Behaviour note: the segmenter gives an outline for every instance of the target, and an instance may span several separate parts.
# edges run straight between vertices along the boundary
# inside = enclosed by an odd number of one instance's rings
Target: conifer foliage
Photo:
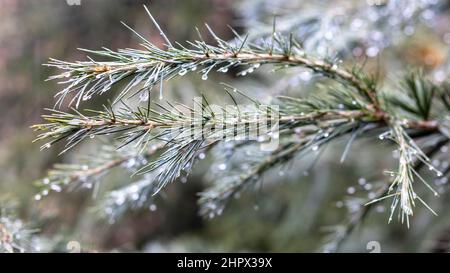
[[[141,48],[112,50],[105,47],[99,50],[80,49],[88,55],[86,61],[65,61],[52,59],[46,64],[59,72],[48,80],[56,80],[63,88],[57,93],[55,105],[43,117],[44,123],[32,126],[43,151],[63,142],[61,153],[70,152],[75,146],[99,137],[105,140],[94,156],[79,164],[58,164],[48,171],[48,175],[37,182],[40,191],[34,198],[39,201],[52,191],[56,192],[80,187],[95,188],[104,175],[116,167],[130,173],[130,183],[124,187],[113,191],[99,201],[102,211],[112,222],[129,209],[146,206],[156,210],[155,200],[168,184],[186,179],[199,161],[210,155],[215,158],[210,171],[220,173],[211,180],[208,188],[199,194],[200,213],[208,218],[220,215],[233,198],[245,191],[259,188],[264,177],[269,172],[307,155],[318,154],[326,147],[343,139],[347,142],[340,158],[342,162],[352,151],[352,144],[356,139],[365,138],[395,147],[397,163],[388,170],[377,170],[384,180],[367,200],[358,200],[359,205],[336,231],[327,249],[336,250],[340,243],[378,202],[391,202],[389,220],[397,218],[408,226],[417,206],[424,206],[433,214],[438,214],[418,192],[429,191],[438,196],[432,181],[448,177],[450,168],[438,168],[431,163],[437,158],[448,161],[449,154],[447,147],[450,136],[450,84],[446,81],[438,81],[419,69],[406,70],[396,78],[381,81],[377,75],[367,72],[363,63],[355,60],[343,62],[349,48],[340,48],[341,43],[336,43],[336,54],[322,53],[323,41],[318,38],[322,30],[316,30],[310,25],[317,22],[298,16],[291,20],[286,16],[275,17],[272,24],[259,24],[255,31],[248,25],[250,34],[242,34],[233,30],[234,40],[221,39],[207,24],[204,32],[197,29],[199,39],[182,44],[169,39],[148,9],[144,7],[149,19],[164,41],[164,47],[157,46],[125,24],[139,39]],[[208,80],[213,73],[235,73],[243,78],[258,70],[267,74],[269,68],[274,73],[289,71],[315,78],[315,90],[308,95],[298,94],[275,95],[270,101],[251,97],[247,91],[223,83],[223,92],[228,99],[214,106],[209,100],[208,91],[188,104],[167,100],[166,81],[199,73],[202,80]],[[83,102],[97,99],[105,93],[114,94],[114,99],[99,109],[84,109]],[[376,43],[367,45],[366,54],[372,58],[381,49]],[[411,12],[419,13],[429,7],[422,5]],[[214,43],[205,42],[204,35],[214,38]],[[324,36],[333,36],[335,25]],[[251,158],[237,156],[251,151]],[[361,38],[347,35],[351,42]],[[409,18],[400,18],[411,25]],[[68,112],[61,109],[70,105]],[[270,90],[257,90],[262,94]],[[237,102],[247,102],[245,107]],[[376,10],[384,7],[370,7]],[[340,31],[347,30],[342,25]]]

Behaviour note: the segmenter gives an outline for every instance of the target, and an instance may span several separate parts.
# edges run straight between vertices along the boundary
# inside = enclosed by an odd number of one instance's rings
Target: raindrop
[[[440,161],[438,159],[434,159],[432,162],[432,164],[433,166],[438,167],[440,165]]]
[[[36,194],[34,197],[35,200],[38,201],[42,199],[42,196],[40,194]]]
[[[144,91],[140,93],[140,95],[139,99],[141,102],[144,101],[148,101],[149,97],[149,92],[145,91]]]
[[[150,211],[156,211],[157,210],[157,206],[155,204],[151,204],[149,207]]]
[[[366,49],[366,55],[369,57],[374,57],[378,55],[379,51],[380,50],[376,47],[370,47]]]
[[[317,151],[319,148],[319,146],[318,145],[314,145],[312,148],[313,151]]]
[[[91,96],[89,95],[90,96],[84,95],[86,96],[83,96],[82,100],[85,101],[89,100],[90,98],[91,100]]]
[[[362,177],[358,179],[358,184],[361,185],[361,186],[366,184],[366,179]]]
[[[119,206],[123,205],[124,201],[125,203],[125,198],[121,195],[115,200],[115,204]]]
[[[139,194],[138,193],[134,193],[134,195],[133,193],[131,197],[133,201],[134,199],[135,201],[139,199]]]
[[[347,193],[350,194],[354,194],[356,191],[357,190],[353,187],[349,187],[348,189],[347,187]]]
[[[206,73],[202,75],[201,79],[203,80],[207,80],[208,79],[208,75]]]
[[[57,192],[61,192],[62,190],[62,188],[58,185],[54,184],[50,186],[51,189]]]
[[[222,171],[226,169],[227,167],[225,163],[222,163],[218,165],[219,170],[223,170]]]
[[[185,68],[181,69],[178,73],[180,76],[184,76],[187,72],[187,69],[183,69]]]
[[[204,159],[206,157],[205,153],[201,153],[198,155],[199,159]]]
[[[46,178],[43,180],[43,184],[47,184],[45,185],[49,184],[50,181],[49,178]]]

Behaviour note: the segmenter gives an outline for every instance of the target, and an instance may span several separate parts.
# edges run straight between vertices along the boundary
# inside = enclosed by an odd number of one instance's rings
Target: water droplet
[[[337,201],[336,204],[337,209],[338,208],[342,208],[344,204],[342,201]]]
[[[40,194],[36,194],[34,197],[35,200],[38,201],[42,199],[42,196]]]
[[[366,184],[366,179],[362,177],[358,179],[358,184],[361,185],[361,186]]]
[[[256,63],[252,66],[256,69],[259,68],[261,64],[260,63]]]
[[[134,200],[135,201],[139,199],[139,194],[137,193],[133,193],[131,197],[133,201]]]
[[[208,79],[208,75],[206,73],[202,75],[201,79],[203,80],[207,80]]]
[[[315,145],[312,147],[312,151],[316,151],[320,148],[319,147],[318,145]]]
[[[197,67],[198,66],[192,66],[191,69],[191,71],[196,71]]]
[[[223,73],[227,73],[228,71],[228,67],[223,67],[218,70],[218,71]]]
[[[364,189],[367,190],[371,190],[372,188],[372,184],[368,183],[369,184],[364,185]]]
[[[94,133],[93,135],[92,133],[89,137],[92,139],[95,137]]]
[[[223,170],[222,171],[226,169],[227,167],[228,166],[224,163],[222,163],[218,165],[219,170]]]
[[[43,190],[42,193],[43,196],[47,196],[49,193],[49,191],[47,190]]]
[[[54,184],[49,187],[56,192],[61,192],[62,190],[62,188],[58,185]]]
[[[85,171],[89,169],[88,165],[83,165],[82,164],[81,169]]]
[[[86,95],[84,96],[83,96],[82,100],[85,101],[89,100],[89,98],[90,100],[92,96],[90,95]]]
[[[139,99],[141,102],[146,101],[148,101],[149,97],[149,93],[148,91],[144,91],[140,93]]]
[[[121,195],[117,197],[115,201],[115,204],[119,206],[123,205],[124,201],[125,203],[125,198]]]
[[[151,204],[149,207],[150,211],[156,211],[157,210],[157,206],[155,204]]]
[[[50,179],[49,178],[45,178],[43,181],[43,185],[44,184],[46,185],[50,183]]]
[[[432,165],[436,167],[439,167],[440,163],[441,162],[437,159],[435,159],[432,161]]]
[[[356,191],[357,190],[353,187],[349,187],[348,189],[347,187],[347,193],[350,194],[354,194]]]
[[[198,155],[199,159],[204,159],[206,157],[205,153],[201,153]]]
[[[366,49],[366,55],[369,57],[374,57],[378,55],[379,51],[380,50],[376,47],[370,47]]]
[[[185,68],[181,69],[178,73],[180,76],[184,76],[187,72],[187,69],[183,69]]]

